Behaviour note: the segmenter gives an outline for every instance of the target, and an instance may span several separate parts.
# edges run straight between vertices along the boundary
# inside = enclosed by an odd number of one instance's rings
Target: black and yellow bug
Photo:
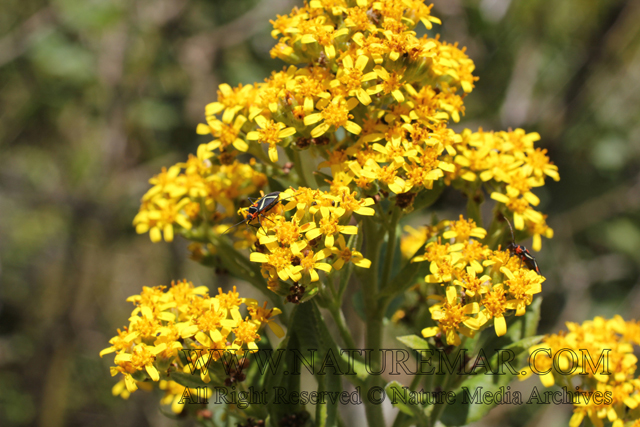
[[[508,219],[503,216],[507,222],[511,231],[512,241],[507,247],[511,255],[518,257],[521,261],[521,263],[524,263],[529,269],[534,271],[538,274],[540,274],[540,270],[535,258],[529,251],[526,247],[516,244],[513,229]]]
[[[247,213],[245,219],[227,229],[223,234],[224,234],[240,224],[246,223],[248,224],[258,218],[261,227],[262,226],[260,218],[262,217],[267,218],[263,215],[280,203],[280,196],[281,192],[275,191],[263,196],[263,197],[256,199],[249,198],[249,201],[253,203],[247,208]]]

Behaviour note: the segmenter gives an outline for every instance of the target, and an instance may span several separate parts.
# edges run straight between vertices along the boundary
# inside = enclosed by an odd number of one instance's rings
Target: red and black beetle
[[[249,223],[257,218],[261,225],[260,217],[265,217],[264,214],[276,206],[281,201],[280,196],[281,192],[275,191],[263,196],[263,197],[256,199],[249,198],[249,201],[253,203],[247,209],[247,214],[244,220],[241,221],[227,229],[223,234],[225,234],[233,228],[244,223]]]
[[[515,243],[515,239],[513,229],[508,219],[503,216],[507,222],[511,231],[512,241],[507,247],[511,255],[519,258],[529,269],[534,271],[540,275],[540,270],[535,258],[529,251],[525,246],[519,245]]]

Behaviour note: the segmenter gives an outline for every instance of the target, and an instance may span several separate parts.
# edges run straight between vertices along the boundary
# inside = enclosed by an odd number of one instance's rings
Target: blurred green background
[[[203,119],[204,105],[216,99],[217,85],[258,82],[284,65],[267,53],[273,44],[268,21],[301,2],[288,0],[1,0],[0,17],[0,426],[157,426],[176,425],[159,413],[157,397],[140,391],[126,401],[111,396],[110,357],[100,360],[97,355],[128,317],[132,307],[124,298],[139,292],[142,286],[168,285],[170,280],[186,277],[198,284],[218,286],[212,273],[187,259],[185,241],[153,245],[146,236],[136,236],[131,224],[148,179],[163,167],[182,160],[208,138],[195,135],[195,125]],[[480,78],[474,92],[466,98],[467,113],[457,130],[467,127],[499,130],[520,127],[539,132],[552,160],[559,166],[561,179],[537,191],[557,237],[545,241],[537,259],[546,278],[541,333],[557,331],[567,320],[579,322],[597,315],[640,317],[640,1],[600,0],[438,0],[434,12],[443,19],[442,38],[466,46]],[[492,412],[485,425],[566,425],[569,408],[501,408]],[[453,218],[464,209],[462,204],[440,212]]]

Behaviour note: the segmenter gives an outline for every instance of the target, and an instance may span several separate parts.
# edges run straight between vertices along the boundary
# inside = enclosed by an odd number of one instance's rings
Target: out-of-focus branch
[[[217,82],[212,79],[212,73],[216,52],[242,43],[261,31],[269,25],[269,20],[275,18],[277,13],[287,13],[299,1],[291,0],[274,0],[266,1],[262,0],[257,6],[243,14],[235,20],[211,31],[198,34],[185,40],[179,50],[181,53],[180,60],[189,74],[193,84],[187,105],[188,114],[193,118],[202,116],[203,105],[211,101],[211,96],[215,94]]]
[[[53,27],[51,24],[55,21],[55,17],[53,11],[50,7],[46,7],[35,13],[25,21],[16,29],[0,39],[0,67],[12,61],[24,53],[25,53],[34,37],[37,33],[41,34],[52,31]]]
[[[593,225],[606,220],[617,214],[634,211],[640,208],[640,174],[633,179],[633,184],[621,185],[599,196],[592,198],[570,210],[558,216],[552,222],[553,226],[560,238],[569,238],[576,233],[584,230]],[[587,211],[588,215],[584,215]]]

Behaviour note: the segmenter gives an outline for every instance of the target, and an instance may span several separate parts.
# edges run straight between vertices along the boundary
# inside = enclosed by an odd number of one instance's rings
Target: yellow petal
[[[316,123],[322,120],[322,114],[320,113],[313,113],[315,114],[311,114],[304,117],[304,122],[305,126],[308,126]]]
[[[357,99],[364,105],[369,105],[372,101],[371,97],[369,95],[364,89],[360,88],[356,92]]]
[[[233,146],[238,150],[242,152],[246,152],[248,149],[248,144],[244,141],[243,140],[238,138],[233,142]]]
[[[205,124],[198,124],[197,126],[196,133],[200,135],[206,135],[210,133],[211,131],[209,126]]]
[[[423,337],[427,338],[430,337],[434,336],[440,331],[439,327],[429,327],[422,329],[421,334],[422,332]]]
[[[145,368],[147,372],[154,382],[155,381],[159,381],[159,374],[157,370],[153,365],[149,364],[145,366]]]
[[[277,146],[273,144],[270,144],[268,150],[270,160],[275,163],[278,161],[278,157]]]
[[[272,321],[268,322],[268,326],[275,335],[279,338],[281,338],[285,336],[285,332],[284,331],[280,325]]]
[[[363,71],[366,67],[368,63],[369,59],[366,55],[362,55],[357,58],[355,66],[358,70]]]
[[[322,123],[311,131],[311,136],[314,138],[321,136],[329,130],[330,127],[331,126],[325,123]]]
[[[250,255],[250,261],[255,262],[262,263],[266,263],[269,261],[269,257],[266,255],[262,253],[258,252],[252,252]]]
[[[501,193],[495,192],[493,192],[490,197],[494,200],[506,204],[509,202],[509,198],[505,195]]]
[[[285,138],[293,135],[296,133],[296,129],[293,127],[289,127],[280,131],[278,135],[280,139]]]
[[[456,303],[457,301],[457,291],[455,287],[453,286],[448,286],[446,289],[447,302],[452,305]]]
[[[495,317],[494,320],[494,326],[496,331],[496,335],[498,336],[502,336],[506,334],[507,330],[506,322],[504,316],[499,316],[501,317]]]

